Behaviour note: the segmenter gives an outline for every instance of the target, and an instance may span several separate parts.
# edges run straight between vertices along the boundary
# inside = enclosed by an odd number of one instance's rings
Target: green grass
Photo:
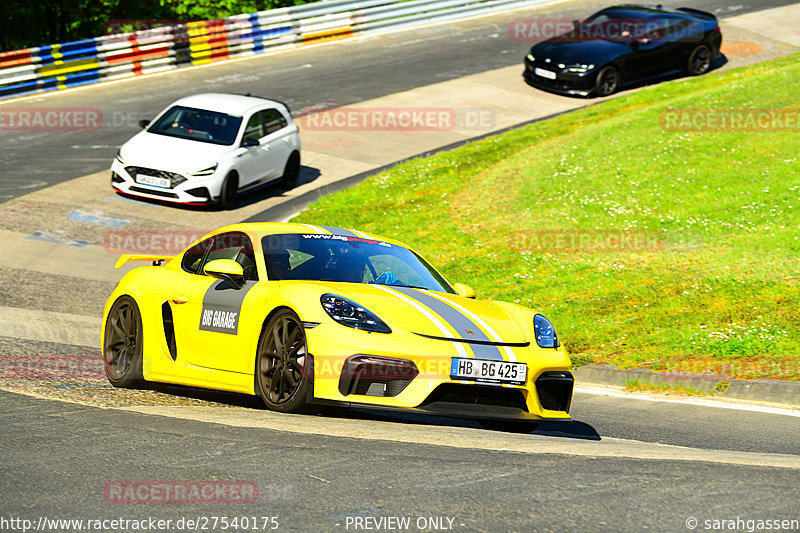
[[[480,297],[513,301],[539,309],[554,321],[576,365],[590,362],[659,370],[710,371],[743,377],[776,377],[800,380],[800,140],[797,132],[675,132],[662,130],[659,118],[666,109],[800,108],[800,55],[763,64],[660,85],[426,158],[413,160],[382,173],[353,188],[323,198],[296,217],[294,221],[352,227],[402,240],[431,260],[449,280],[473,285]]]
[[[656,392],[669,393],[691,396],[708,396],[709,394],[702,390],[681,385],[669,385],[665,384],[661,385],[655,385],[639,380],[635,380],[626,382],[626,390],[631,391]]]

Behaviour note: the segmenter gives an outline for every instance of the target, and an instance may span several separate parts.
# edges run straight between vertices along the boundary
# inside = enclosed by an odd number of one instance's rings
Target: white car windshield
[[[151,133],[210,143],[224,145],[232,145],[235,141],[242,121],[242,117],[211,111],[180,106],[173,106],[146,130]]]
[[[379,241],[352,236],[307,234],[286,234],[263,237],[262,242],[269,280],[311,280],[376,284],[392,286],[423,288],[441,292],[455,293],[445,280],[421,258],[407,248]]]

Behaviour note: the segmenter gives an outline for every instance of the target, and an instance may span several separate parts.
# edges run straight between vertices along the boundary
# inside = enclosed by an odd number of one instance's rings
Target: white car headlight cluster
[[[593,70],[596,66],[593,64],[581,64],[579,65],[571,65],[566,68],[567,72],[578,73],[584,73]]]
[[[321,302],[322,306],[330,317],[335,321],[345,326],[361,330],[380,333],[391,333],[391,329],[373,313],[349,299],[332,294],[324,294],[321,298]]]
[[[203,169],[193,172],[190,173],[191,176],[203,176],[212,175],[216,170],[218,166],[218,163],[214,163],[213,165]]]
[[[560,345],[554,326],[550,321],[540,314],[536,314],[534,317],[534,335],[538,346],[542,348],[558,348]]]

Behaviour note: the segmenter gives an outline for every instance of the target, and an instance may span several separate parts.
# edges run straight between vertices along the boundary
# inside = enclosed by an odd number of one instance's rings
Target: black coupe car
[[[612,94],[625,84],[663,76],[674,71],[683,71],[693,76],[704,74],[710,70],[713,60],[720,52],[722,36],[716,17],[712,14],[689,8],[665,9],[660,6],[653,7],[629,5],[621,5],[603,9],[582,22],[574,21],[570,31],[535,44],[525,58],[524,78],[530,85],[547,91],[576,96],[606,96]]]

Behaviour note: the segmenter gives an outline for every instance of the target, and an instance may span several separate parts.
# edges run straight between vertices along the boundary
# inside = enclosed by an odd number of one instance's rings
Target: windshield
[[[395,286],[408,286],[450,293],[455,292],[439,274],[421,258],[407,248],[383,242],[360,238],[335,235],[303,234],[268,235],[262,239],[268,278],[272,280],[310,280],[375,284]]]
[[[242,117],[204,110],[179,106],[173,106],[146,130],[151,133],[222,145],[232,145],[236,139]]]

